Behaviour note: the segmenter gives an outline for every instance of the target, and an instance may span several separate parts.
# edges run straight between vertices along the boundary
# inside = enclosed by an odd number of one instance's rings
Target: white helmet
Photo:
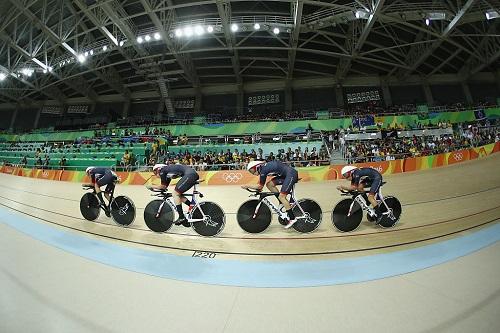
[[[96,167],[90,166],[88,167],[87,167],[85,172],[88,174],[90,174],[88,173]]]
[[[352,171],[357,169],[357,167],[348,165],[347,165],[343,167],[341,171],[342,176],[345,178],[349,177],[349,176]]]
[[[253,170],[255,171],[257,167],[267,162],[263,161],[256,160],[254,161],[250,161],[247,165],[247,169],[250,173],[251,170]]]
[[[167,165],[165,164],[155,164],[153,167],[153,173],[155,173],[156,174],[159,170],[165,166]]]

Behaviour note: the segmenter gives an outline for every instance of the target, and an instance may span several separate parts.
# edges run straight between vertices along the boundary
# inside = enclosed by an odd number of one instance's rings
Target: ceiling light
[[[189,37],[193,35],[193,29],[189,26],[188,26],[184,28],[184,34],[187,36],[185,37]]]
[[[213,26],[208,26],[207,28],[207,32],[212,33],[214,29]]]
[[[195,28],[195,32],[198,36],[203,35],[204,31],[204,29],[199,25],[198,24]]]
[[[92,50],[90,50],[90,55],[93,55],[94,53],[94,51]]]
[[[428,18],[425,19],[425,24],[428,26],[430,26],[430,19]]]
[[[232,32],[236,32],[238,29],[238,25],[236,24],[232,24],[231,26],[231,30]]]
[[[177,29],[175,30],[175,34],[177,37],[181,37],[183,34],[181,29]]]
[[[124,41],[123,40],[119,42],[119,45],[120,47],[124,45]]]
[[[273,33],[277,35],[277,33],[278,35],[280,31],[279,28],[275,27],[273,30]]]
[[[85,57],[88,57],[89,54],[87,50],[84,54]]]
[[[260,28],[260,24],[259,23],[255,23],[254,26],[254,30],[259,30]]]
[[[50,67],[49,65],[48,70],[50,72],[54,71],[53,70],[53,67]]]
[[[154,39],[156,40],[160,40],[161,38],[161,37],[160,33],[156,32],[154,35]]]
[[[103,47],[103,51],[106,51],[108,49],[107,45],[104,45]]]
[[[431,20],[445,20],[446,18],[446,13],[444,12],[432,12],[428,14],[427,17],[428,18]]]
[[[46,74],[47,72],[46,68],[45,70],[44,68],[43,73]]]
[[[494,10],[490,10],[485,13],[487,19],[489,20],[493,19],[498,18],[500,17],[500,13],[499,15],[498,11]]]
[[[143,38],[139,36],[138,38],[137,36],[137,41],[140,45],[143,41]]]
[[[0,73],[0,81],[3,81],[6,77],[7,76],[3,73]]]
[[[357,10],[355,13],[355,17],[358,19],[368,19],[370,15],[367,11],[363,10]]]
[[[80,63],[84,63],[86,58],[85,57],[84,55],[80,54],[77,58]]]
[[[146,34],[144,38],[146,41],[150,41],[151,39],[150,35],[148,34],[147,35]]]

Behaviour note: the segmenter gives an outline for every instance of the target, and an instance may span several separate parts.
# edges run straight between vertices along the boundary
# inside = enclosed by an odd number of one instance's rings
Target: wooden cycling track
[[[76,232],[131,246],[147,247],[151,249],[183,255],[191,255],[195,250],[214,252],[220,257],[231,258],[237,256],[250,260],[256,258],[274,260],[301,258],[315,258],[355,256],[399,250],[404,248],[415,247],[449,238],[490,225],[500,218],[500,153],[485,158],[445,167],[410,173],[390,175],[383,178],[387,183],[383,188],[383,193],[397,196],[403,205],[403,214],[399,223],[394,228],[384,229],[375,226],[365,219],[357,230],[351,233],[341,233],[334,229],[331,220],[331,208],[342,198],[335,188],[342,181],[298,183],[296,194],[298,198],[309,197],[315,199],[323,209],[323,222],[317,230],[310,234],[300,234],[293,230],[284,230],[275,216],[270,227],[263,234],[247,234],[238,227],[235,214],[240,204],[248,199],[248,193],[237,186],[200,186],[200,191],[205,194],[205,199],[219,203],[226,213],[226,227],[219,236],[212,238],[199,237],[190,229],[174,226],[166,233],[159,234],[149,231],[143,221],[143,208],[153,198],[147,189],[141,186],[118,186],[116,193],[126,195],[132,199],[137,209],[136,221],[127,228],[118,227],[102,213],[96,223],[83,220],[79,211],[79,200],[84,192],[78,183],[50,181],[0,174],[0,205],[70,232]]]

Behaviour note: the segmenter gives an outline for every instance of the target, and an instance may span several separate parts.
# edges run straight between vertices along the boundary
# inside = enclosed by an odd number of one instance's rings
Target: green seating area
[[[145,148],[143,144],[138,144],[132,147],[102,147],[99,149],[95,147],[89,147],[85,145],[69,148],[65,147],[61,148],[42,148],[39,154],[43,162],[46,155],[50,158],[49,167],[58,167],[62,157],[66,157],[66,166],[70,169],[84,169],[88,166],[107,166],[105,167],[119,166],[120,161],[126,149],[138,160],[142,163]],[[0,161],[9,163],[15,165],[19,164],[24,156],[27,156],[27,167],[35,166],[38,157],[35,157],[37,152],[35,147],[10,150],[10,144],[0,144]]]
[[[209,152],[219,153],[220,151],[225,152],[229,149],[232,153],[236,148],[240,153],[244,150],[249,153],[253,148],[256,152],[260,148],[265,156],[272,152],[276,154],[278,150],[282,149],[286,150],[290,148],[294,150],[300,147],[303,151],[306,147],[311,151],[314,147],[318,152],[322,145],[322,141],[312,141],[308,143],[304,142],[271,143],[247,144],[210,145],[195,145],[173,146],[168,146],[168,151],[175,154],[187,151],[191,153],[196,152],[200,152],[203,154]]]

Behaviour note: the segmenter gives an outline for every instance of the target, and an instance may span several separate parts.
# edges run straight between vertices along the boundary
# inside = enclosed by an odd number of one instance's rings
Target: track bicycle
[[[110,194],[110,204],[107,206],[100,202],[95,191],[94,185],[90,184],[84,184],[82,186],[84,190],[92,190],[92,192],[88,192],[83,195],[80,201],[80,209],[81,213],[86,220],[93,221],[99,217],[101,210],[106,211],[109,207],[110,214],[114,222],[122,226],[128,226],[135,220],[136,210],[135,206],[130,198],[122,195],[114,197],[114,188]]]
[[[370,222],[374,222],[384,228],[389,228],[394,227],[399,220],[402,212],[402,207],[400,202],[395,196],[383,196],[381,188],[387,182],[382,182],[381,187],[376,195],[376,199],[381,208],[381,214],[376,220],[368,213],[371,208],[367,197],[368,189],[361,192],[356,190],[345,191],[341,191],[341,196],[350,196],[353,198],[347,198],[343,199],[336,204],[332,212],[332,222],[336,229],[343,232],[348,232],[356,230],[359,226],[363,217],[363,211],[367,211],[367,218]]]
[[[237,219],[238,223],[243,230],[249,233],[258,233],[262,232],[268,228],[272,220],[271,211],[278,215],[279,224],[286,225],[288,222],[288,216],[282,204],[276,205],[268,199],[271,197],[276,197],[276,192],[262,192],[258,190],[251,189],[247,189],[253,197],[258,197],[258,199],[249,200],[243,203],[239,208],[237,214]],[[292,225],[292,228],[301,233],[310,233],[317,229],[321,222],[322,218],[322,211],[318,203],[311,199],[296,199],[294,193],[294,186],[290,194],[290,202],[294,213],[297,219],[296,223]]]
[[[203,194],[195,188],[201,181],[197,181],[193,187],[193,191],[191,194],[187,193],[181,195],[187,197],[192,197],[191,202],[191,208],[186,215],[187,221],[195,232],[202,236],[211,237],[218,235],[223,229],[225,225],[225,214],[221,207],[215,203],[208,201],[197,202],[197,196],[203,199]],[[155,232],[166,232],[172,227],[176,210],[175,204],[173,201],[172,194],[166,190],[150,189],[153,193],[152,196],[156,196],[160,198],[152,201],[145,207],[144,214],[144,220],[149,229]]]

